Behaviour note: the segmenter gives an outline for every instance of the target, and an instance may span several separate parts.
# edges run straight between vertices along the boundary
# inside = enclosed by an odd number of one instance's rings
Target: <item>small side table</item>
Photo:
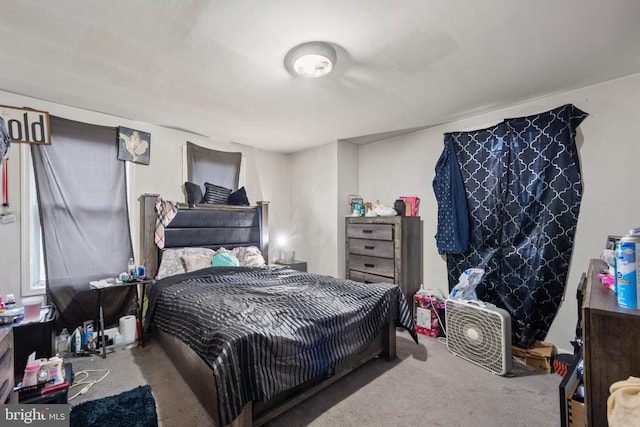
[[[287,266],[293,269],[303,272],[307,272],[307,263],[306,261],[296,260],[277,260],[274,264]]]
[[[117,289],[119,290],[128,289],[135,285],[136,288],[135,297],[137,309],[136,320],[141,324],[140,335],[138,339],[138,344],[143,346],[143,330],[142,326],[143,320],[143,307],[146,288],[146,285],[152,283],[154,280],[138,280],[130,282],[111,282],[112,279],[107,279],[96,282],[90,282],[90,289],[97,292],[98,298],[98,340],[101,340],[102,350],[102,357],[106,359],[106,344],[104,319],[104,315],[101,297],[102,291]],[[138,293],[138,285],[142,285],[142,296],[140,297]],[[139,301],[141,297],[143,301]]]

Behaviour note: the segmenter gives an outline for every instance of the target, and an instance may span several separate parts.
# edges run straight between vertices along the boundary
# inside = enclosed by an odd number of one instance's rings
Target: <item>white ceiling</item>
[[[426,127],[548,95],[640,72],[640,0],[323,0],[55,0],[19,0],[5,3],[0,14],[1,57],[0,90],[209,136],[216,141],[232,141],[268,150],[291,152],[343,139],[367,142],[400,130]],[[282,61],[289,48],[313,39],[333,43],[339,54],[333,74],[318,80],[295,78],[287,73]]]

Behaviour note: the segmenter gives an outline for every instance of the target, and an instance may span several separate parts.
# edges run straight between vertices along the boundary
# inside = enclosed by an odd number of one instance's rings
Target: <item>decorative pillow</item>
[[[182,258],[186,272],[190,272],[206,268],[211,267],[213,257],[205,254],[192,254],[190,255],[183,255]]]
[[[208,256],[210,260],[215,255],[215,251],[213,249],[205,248],[172,248],[168,249],[164,249],[161,254],[161,260],[156,279],[160,279],[178,274],[186,273],[185,265],[181,257],[191,255],[197,255],[199,254]]]
[[[203,199],[203,203],[214,204],[227,204],[228,202],[229,196],[233,190],[223,187],[219,186],[206,182],[205,185],[206,190]]]
[[[252,246],[247,247],[240,247],[236,248],[236,256],[239,261],[241,266],[252,267],[261,267],[266,265],[266,263],[259,248]]]
[[[211,266],[215,267],[228,266],[232,267],[236,267],[240,265],[238,260],[233,254],[229,253],[216,253],[211,261]]]
[[[216,252],[216,254],[227,253],[227,254],[231,254],[237,258],[237,256],[238,248],[229,249],[222,247],[220,247]]]
[[[246,194],[246,191],[244,187],[241,187],[241,188],[234,192],[230,194],[228,200],[228,204],[233,205],[237,205],[247,206],[251,205]]]
[[[188,204],[191,206],[202,203],[203,201],[203,197],[202,188],[197,184],[190,182],[185,182],[184,184],[187,197]]]

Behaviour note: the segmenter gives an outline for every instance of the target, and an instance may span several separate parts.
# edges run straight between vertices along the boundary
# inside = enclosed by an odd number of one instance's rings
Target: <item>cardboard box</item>
[[[531,349],[524,349],[516,346],[512,346],[512,355],[523,359],[526,365],[539,371],[550,373],[552,372],[552,359],[555,354],[555,347],[552,343],[541,341],[536,341]]]
[[[579,427],[585,426],[585,404],[571,398],[567,400],[567,406],[568,426],[581,426]]]

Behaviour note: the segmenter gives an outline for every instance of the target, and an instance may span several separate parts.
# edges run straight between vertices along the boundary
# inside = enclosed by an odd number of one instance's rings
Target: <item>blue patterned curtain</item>
[[[588,114],[569,104],[547,112],[531,116],[506,120],[490,128],[467,132],[445,133],[445,151],[452,148],[455,153],[465,191],[469,213],[469,245],[464,253],[447,253],[447,261],[450,289],[457,284],[459,276],[466,268],[485,268],[485,275],[477,290],[479,299],[505,309],[511,314],[513,343],[522,347],[530,347],[536,339],[544,340],[559,307],[563,296],[572,251],[582,192],[580,165],[575,139],[576,128]],[[436,167],[436,179],[447,171]]]

